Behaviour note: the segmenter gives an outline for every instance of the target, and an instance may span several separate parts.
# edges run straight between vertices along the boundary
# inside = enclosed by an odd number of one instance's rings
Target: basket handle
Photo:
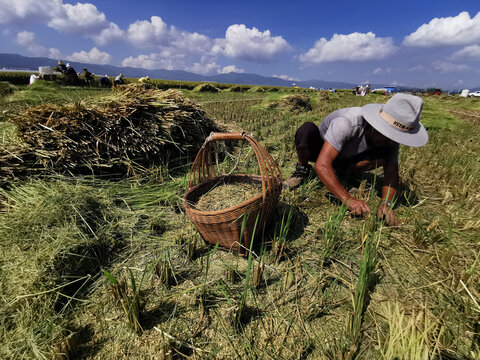
[[[268,191],[274,190],[276,191],[281,190],[281,184],[280,189],[277,180],[281,178],[281,173],[277,164],[264,148],[250,135],[245,132],[221,133],[216,133],[212,132],[206,139],[202,147],[198,153],[192,166],[190,173],[190,177],[188,187],[189,189],[205,180],[206,179],[216,177],[211,156],[211,143],[220,140],[242,140],[246,141],[252,146],[259,165],[259,170],[262,181],[262,192],[264,200]]]
[[[248,133],[242,132],[230,132],[232,133],[226,132],[212,132],[205,140],[204,146],[205,145],[209,142],[225,140],[240,140],[245,139],[246,134]]]

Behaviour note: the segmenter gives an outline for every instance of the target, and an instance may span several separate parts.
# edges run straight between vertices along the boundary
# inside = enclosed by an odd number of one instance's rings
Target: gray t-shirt
[[[321,123],[318,127],[322,138],[330,143],[339,153],[338,157],[341,159],[350,159],[358,155],[375,147],[367,144],[365,135],[365,131],[368,127],[368,123],[364,119],[361,112],[361,107],[352,107],[337,110],[329,114]],[[399,143],[385,149],[388,153],[386,157],[388,163],[398,163],[398,157]]]

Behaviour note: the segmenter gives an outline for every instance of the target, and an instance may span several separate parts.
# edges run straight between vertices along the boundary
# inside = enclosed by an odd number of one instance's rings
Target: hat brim
[[[419,121],[415,128],[408,132],[404,132],[400,130],[396,129],[392,126],[380,116],[380,112],[384,105],[382,104],[367,104],[362,107],[362,114],[365,120],[373,127],[383,135],[396,142],[405,145],[413,147],[420,147],[425,145],[428,141],[428,134],[424,126]]]

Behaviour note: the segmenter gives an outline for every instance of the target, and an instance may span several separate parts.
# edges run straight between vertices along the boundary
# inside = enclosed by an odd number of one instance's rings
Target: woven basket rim
[[[196,190],[201,186],[207,182],[212,182],[218,179],[223,178],[231,177],[232,178],[257,178],[261,179],[261,175],[245,174],[237,174],[233,175],[226,175],[218,176],[211,178],[206,181],[202,182],[187,190],[182,199],[183,204],[186,209],[193,214],[209,216],[220,215],[227,213],[232,212],[247,206],[263,197],[262,193],[256,196],[242,202],[238,204],[224,209],[213,211],[205,211],[199,210],[189,204],[186,200],[187,196]],[[267,190],[267,194],[266,197],[268,198],[273,195],[276,195],[276,192]],[[275,180],[281,184],[281,179],[276,178]]]

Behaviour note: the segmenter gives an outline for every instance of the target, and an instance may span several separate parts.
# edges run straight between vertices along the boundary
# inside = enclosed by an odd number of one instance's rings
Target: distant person
[[[369,213],[370,209],[366,202],[353,198],[341,184],[337,178],[351,171],[357,172],[368,171],[383,166],[384,182],[382,189],[382,199],[377,208],[377,217],[384,218],[389,225],[397,225],[398,221],[392,207],[399,185],[398,154],[400,144],[419,148],[428,142],[428,133],[420,121],[424,101],[419,97],[413,95],[397,93],[385,104],[368,104],[362,107],[343,108],[330,113],[318,126],[311,122],[307,122],[300,126],[295,135],[295,143],[298,160],[295,171],[289,179],[285,180],[284,186],[292,190],[302,184],[312,173],[312,167],[307,163],[314,162],[313,172],[339,200],[346,205],[352,214],[361,216]]]
[[[29,85],[31,85],[39,79],[40,79],[40,76],[36,75],[37,74],[32,74],[29,79]]]
[[[87,85],[91,86],[94,78],[92,73],[87,70],[87,68],[83,68],[83,73],[82,71],[81,75]]]
[[[120,85],[126,84],[125,83],[124,78],[123,79],[123,75],[121,72],[119,75],[115,77],[114,84],[115,86]]]
[[[144,83],[144,84],[149,82],[150,80],[149,76],[144,76],[146,77],[141,77],[139,80],[140,83]]]
[[[67,70],[67,68],[65,64],[60,60],[59,60],[57,64],[57,68],[59,69],[61,73],[66,74]]]
[[[110,79],[109,79],[108,75],[104,75],[106,76],[103,76],[99,78],[99,82],[102,87],[110,87],[111,85]]]
[[[68,63],[66,65],[66,70],[65,74],[67,77],[69,83],[73,85],[77,85],[79,83],[79,79],[77,74],[74,68]]]

